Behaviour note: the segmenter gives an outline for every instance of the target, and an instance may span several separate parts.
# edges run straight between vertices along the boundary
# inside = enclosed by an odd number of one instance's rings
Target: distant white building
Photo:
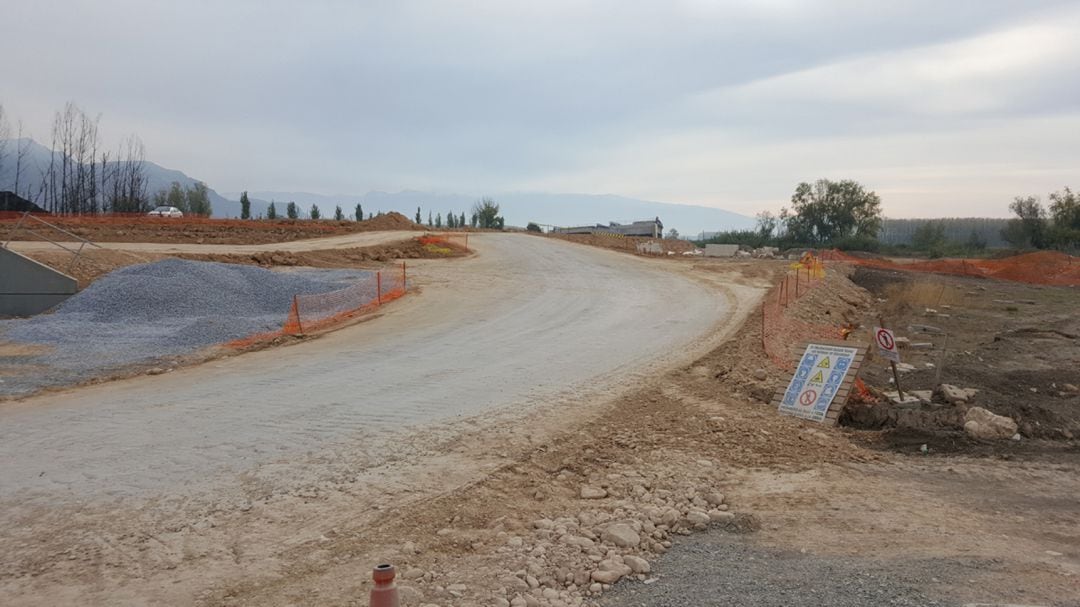
[[[611,222],[607,225],[599,224],[588,226],[580,226],[564,228],[553,228],[552,233],[569,234],[616,234],[624,236],[632,236],[662,238],[663,234],[663,225],[657,216],[652,220],[635,221],[630,224],[623,224]]]

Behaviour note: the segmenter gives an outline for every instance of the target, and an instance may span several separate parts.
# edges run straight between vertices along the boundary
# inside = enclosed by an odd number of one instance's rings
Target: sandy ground
[[[219,244],[106,242],[95,243],[97,247],[109,250],[121,250],[136,253],[149,253],[172,254],[181,253],[204,254],[239,254],[269,251],[303,251],[319,249],[338,249],[373,246],[406,240],[416,236],[416,231],[391,230],[387,231],[361,232],[323,238],[315,238],[285,242],[275,242],[260,244]],[[18,253],[53,252],[58,249],[54,243],[35,241],[12,241],[8,246]],[[78,249],[81,244],[77,242],[60,242],[69,249]],[[88,246],[84,251],[94,248]]]
[[[991,442],[965,456],[879,448],[872,432],[830,427],[779,416],[755,396],[771,383],[753,378],[765,358],[750,313],[776,268],[747,262],[649,260],[536,238],[542,249],[493,256],[518,235],[478,240],[476,258],[416,263],[422,293],[389,306],[380,317],[311,342],[159,376],[86,389],[0,408],[4,450],[0,459],[0,596],[12,605],[367,605],[370,567],[385,560],[398,564],[403,605],[448,607],[592,605],[601,598],[589,576],[603,560],[637,556],[653,562],[654,569],[602,589],[604,605],[709,605],[722,589],[748,604],[872,604],[875,593],[952,605],[983,603],[1080,606],[1080,453],[1070,441],[1031,441],[1041,448],[1017,451]],[[689,513],[718,491],[732,519],[683,544]],[[604,526],[625,520],[643,527],[641,545],[617,548],[599,537]],[[369,402],[409,403],[408,420],[389,413],[372,419],[373,433],[348,412]],[[645,340],[624,324],[605,326],[606,317],[636,318]],[[653,526],[649,517],[672,508],[680,522]],[[392,391],[366,391],[384,381],[374,367],[397,378]],[[395,368],[359,354],[376,352],[397,363]],[[585,499],[584,487],[603,488],[601,499]],[[738,553],[766,561],[758,566],[737,561]],[[504,340],[486,330],[496,325],[511,331]],[[736,545],[715,535],[745,532]],[[171,398],[170,391],[197,399],[190,404]],[[593,537],[592,549],[567,543]],[[442,361],[427,360],[417,352],[440,353]],[[757,583],[773,567],[784,573]],[[488,323],[469,314],[487,309]],[[587,276],[565,265],[587,266]],[[326,368],[304,362],[321,357]]]
[[[424,292],[385,309],[381,317],[310,342],[224,360],[159,376],[138,378],[20,401],[0,408],[0,534],[7,549],[0,561],[0,588],[13,604],[58,604],[78,596],[92,603],[190,602],[195,593],[225,574],[236,575],[235,537],[228,532],[198,550],[203,556],[186,565],[188,549],[160,540],[218,517],[246,512],[258,501],[302,501],[342,482],[373,499],[397,485],[421,495],[446,491],[472,480],[485,467],[453,465],[453,437],[478,424],[502,424],[558,403],[581,403],[613,394],[704,351],[750,310],[755,289],[676,274],[656,263],[590,247],[512,235],[485,235],[474,238],[480,255],[468,259],[413,264],[413,276]],[[279,512],[292,522],[244,541],[245,549],[273,560],[277,545],[316,536],[333,517],[289,514],[294,503]],[[350,518],[363,514],[345,508],[334,515]],[[418,465],[420,454],[442,461]]]

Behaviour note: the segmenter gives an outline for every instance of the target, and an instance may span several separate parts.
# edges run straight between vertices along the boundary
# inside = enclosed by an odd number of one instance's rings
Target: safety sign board
[[[897,363],[901,362],[894,334],[890,329],[878,327],[874,327],[873,337],[876,345],[878,354],[887,360]]]
[[[796,371],[781,400],[779,407],[781,413],[815,421],[824,421],[834,398],[852,367],[853,362],[859,352],[859,348],[817,344],[809,344],[799,361]]]

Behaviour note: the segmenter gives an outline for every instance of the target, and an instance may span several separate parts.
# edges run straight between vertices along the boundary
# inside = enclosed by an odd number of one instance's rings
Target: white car
[[[183,214],[178,208],[169,206],[159,206],[148,213],[148,216],[159,217],[182,218]]]

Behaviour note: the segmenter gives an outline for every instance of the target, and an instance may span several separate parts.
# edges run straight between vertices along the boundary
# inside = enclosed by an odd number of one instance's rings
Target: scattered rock
[[[691,510],[686,516],[686,519],[689,524],[696,528],[704,528],[711,520],[710,516],[704,512]]]
[[[981,407],[971,407],[965,415],[964,431],[970,436],[980,439],[1007,439],[1016,434],[1018,428],[1016,422],[1008,417],[997,415]]]
[[[970,403],[974,398],[978,391],[975,389],[962,389],[950,384],[940,384],[935,392],[946,402],[954,405]]]
[[[753,379],[760,381],[764,381],[768,379],[768,375],[766,371],[762,368],[757,368],[753,373]]]
[[[623,548],[636,547],[640,542],[640,536],[629,525],[621,523],[614,523],[607,526],[601,534],[601,541]]]
[[[636,574],[647,574],[651,572],[651,567],[647,560],[637,556],[629,555],[623,557],[623,562],[630,567],[631,571]]]
[[[580,490],[580,497],[583,499],[601,499],[607,497],[608,493],[605,489],[589,486],[582,486]]]

